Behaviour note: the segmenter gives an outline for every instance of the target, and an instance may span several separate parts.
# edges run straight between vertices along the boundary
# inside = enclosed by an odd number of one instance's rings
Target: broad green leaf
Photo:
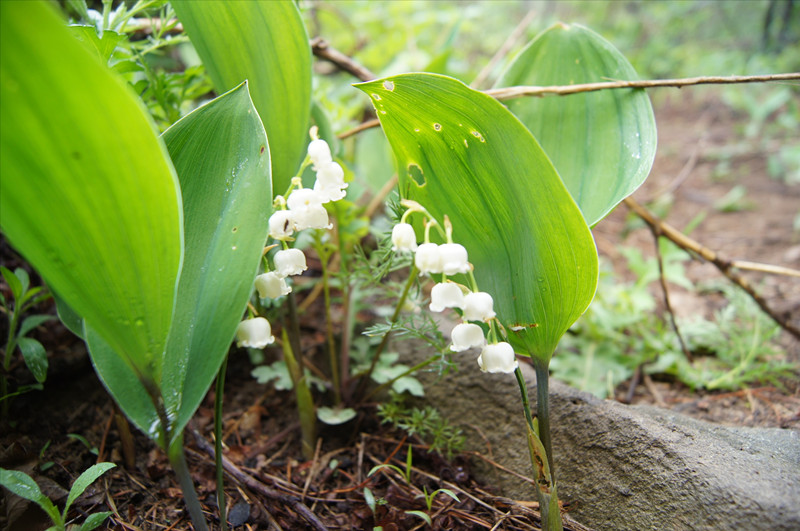
[[[152,396],[157,396],[158,389],[152,387],[148,390],[135,370],[117,355],[115,351],[88,323],[84,321],[81,336],[86,342],[91,356],[92,362],[101,381],[112,396],[128,419],[139,429],[163,448],[165,444],[162,426],[155,408]]]
[[[56,308],[58,317],[65,326],[74,334],[84,340],[85,340],[83,319],[67,304],[63,300],[57,293],[53,292],[53,297],[56,304]]]
[[[52,287],[141,377],[157,383],[160,379],[162,356],[172,316],[182,249],[182,224],[178,183],[165,148],[139,99],[73,36],[47,2],[0,2],[0,145],[1,180],[0,185],[0,225],[10,241],[42,275]]]
[[[175,317],[167,348],[162,392],[170,415],[178,413],[171,433],[177,435],[192,415],[207,392],[231,344],[251,293],[267,237],[268,219],[272,209],[272,194],[270,172],[270,154],[264,129],[248,93],[248,82],[239,86],[186,116],[164,132],[163,136],[179,177],[183,196],[186,241],[183,270],[179,283]]]
[[[42,344],[38,341],[34,339],[26,337],[20,337],[17,344],[22,354],[26,365],[34,376],[37,382],[41,383],[46,380],[48,364],[46,352]]]
[[[499,102],[451,78],[430,74],[408,74],[356,85],[370,95],[398,163],[400,195],[420,202],[441,222],[446,214],[454,225],[453,239],[466,247],[480,288],[494,296],[494,308],[516,350],[547,362],[563,334],[589,305],[595,290],[598,273],[597,255],[591,232],[549,160],[528,130]]]
[[[20,471],[4,469],[0,467],[0,484],[14,494],[35,503],[41,507],[54,523],[60,522],[61,518],[59,512],[50,499],[42,493],[39,487],[30,476]]]
[[[614,89],[563,96],[527,97],[507,101],[506,105],[528,128],[539,141],[583,213],[589,225],[594,225],[643,183],[650,171],[656,151],[656,130],[653,111],[648,97],[643,89]],[[639,78],[632,66],[614,46],[597,34],[579,25],[556,24],[535,38],[517,57],[497,82],[495,86],[533,85],[538,86],[579,84],[617,80],[634,80]]]
[[[272,173],[275,193],[282,194],[287,188],[305,154],[311,101],[311,53],[306,32],[295,2],[290,0],[230,1],[217,0],[198,2],[194,0],[180,0],[171,2],[219,93],[229,90],[248,79],[253,102],[261,117],[269,139],[272,158]]]
[[[114,463],[106,462],[102,462],[94,465],[87,469],[75,480],[69,492],[64,511],[65,517],[68,512],[71,505],[86,489],[90,485],[98,478],[107,471],[116,466]]]

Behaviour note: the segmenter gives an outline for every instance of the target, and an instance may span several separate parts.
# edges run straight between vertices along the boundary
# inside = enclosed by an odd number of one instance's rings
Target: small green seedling
[[[21,316],[33,306],[47,299],[51,295],[39,287],[30,288],[30,281],[28,273],[24,269],[18,268],[13,272],[7,268],[0,266],[0,273],[10,289],[13,300],[13,307],[8,303],[0,292],[0,304],[8,319],[8,334],[0,379],[0,401],[2,401],[2,417],[6,418],[8,411],[8,404],[11,397],[35,389],[41,389],[41,384],[45,381],[48,365],[46,352],[41,343],[34,339],[26,337],[31,330],[54,317],[49,315],[30,315],[20,323]],[[8,388],[7,374],[11,366],[12,356],[17,347],[20,351],[26,365],[36,379],[37,384],[18,388],[14,393],[9,393]]]
[[[429,494],[426,487],[423,487],[423,494],[417,496],[417,499],[421,497],[425,499],[426,505],[428,512],[430,512],[432,508],[432,503],[436,496],[440,493],[444,494],[450,497],[455,501],[458,502],[460,501],[456,494],[452,491],[448,489],[442,488],[435,490]]]
[[[64,531],[66,527],[67,516],[71,505],[86,489],[93,482],[108,470],[116,466],[112,463],[98,463],[83,472],[75,481],[70,490],[64,510],[60,513],[52,501],[42,493],[39,487],[30,476],[20,471],[0,469],[0,484],[14,494],[35,503],[40,506],[51,519],[54,525],[47,531]],[[105,511],[89,515],[84,522],[77,531],[90,531],[98,527],[113,512]]]
[[[405,471],[396,465],[386,464],[377,465],[370,470],[367,476],[372,476],[376,472],[381,469],[388,468],[395,471],[399,474],[405,479],[407,483],[411,484],[412,458],[412,449],[410,445],[409,445],[407,453]]]

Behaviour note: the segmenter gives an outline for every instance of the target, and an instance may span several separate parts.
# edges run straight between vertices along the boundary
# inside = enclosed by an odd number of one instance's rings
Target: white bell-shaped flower
[[[344,198],[346,195],[345,189],[347,188],[347,184],[339,185],[327,185],[318,179],[315,182],[313,190],[316,193],[322,198],[322,202],[326,203],[330,201],[337,201]]]
[[[290,238],[294,231],[294,221],[292,212],[285,210],[277,210],[269,217],[269,236],[277,240],[284,240]]]
[[[464,298],[463,315],[464,320],[468,320],[486,321],[496,316],[493,310],[493,300],[490,294],[483,292],[468,293]]]
[[[512,346],[506,342],[500,342],[498,343],[485,345],[482,349],[481,353],[477,360],[480,367],[483,372],[496,373],[511,373],[515,371],[518,366],[518,363]]]
[[[275,271],[271,271],[257,276],[255,280],[255,286],[261,298],[278,298],[291,292],[291,288],[286,282],[285,278],[280,276]]]
[[[295,215],[295,227],[298,231],[306,229],[328,229],[332,227],[330,223],[328,214],[325,208],[321,205],[314,205],[299,211]]]
[[[451,334],[452,342],[449,350],[456,352],[461,352],[471,348],[486,345],[486,340],[482,328],[476,324],[468,323],[461,323],[455,326]]]
[[[442,273],[442,263],[441,254],[439,250],[439,245],[432,243],[424,243],[419,245],[415,254],[415,266],[419,269],[421,274],[430,273]]]
[[[342,187],[346,186],[344,179],[345,174],[341,165],[333,160],[322,164],[318,167],[316,179],[326,186],[338,186]]]
[[[455,243],[448,243],[439,246],[442,262],[442,272],[447,275],[452,275],[460,273],[468,273],[470,268],[468,261],[468,256],[466,248],[463,245]]]
[[[332,159],[330,148],[326,141],[321,139],[317,139],[310,142],[308,146],[308,155],[313,165],[314,169],[316,169],[326,162],[330,162]]]
[[[323,205],[323,198],[319,193],[311,189],[305,188],[299,188],[292,191],[287,198],[287,207],[294,213],[299,212],[310,207]]]
[[[267,319],[260,317],[246,320],[239,323],[236,330],[237,347],[242,347],[260,349],[276,341],[271,331],[271,326]]]
[[[413,252],[417,250],[417,246],[416,235],[412,225],[407,223],[398,223],[393,228],[391,237],[393,246],[391,251],[398,252],[408,251]]]
[[[292,275],[298,275],[307,269],[305,256],[301,250],[293,248],[277,251],[273,258],[276,274],[281,277],[286,277]]]
[[[462,308],[464,303],[464,295],[460,287],[456,283],[447,282],[445,283],[438,283],[433,286],[431,293],[431,302],[429,307],[431,312],[440,312],[447,308]]]

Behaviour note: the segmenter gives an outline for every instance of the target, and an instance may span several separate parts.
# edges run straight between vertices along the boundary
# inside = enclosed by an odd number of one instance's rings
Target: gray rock
[[[604,401],[551,380],[551,413],[556,472],[560,498],[573,507],[569,514],[578,521],[599,530],[662,530],[666,529],[751,530],[800,530],[800,432],[794,430],[737,428],[714,425],[657,408],[641,406],[628,406],[612,401]],[[468,434],[467,450],[476,450],[513,471],[531,476],[519,390],[513,375],[480,374],[473,354],[466,354],[460,371],[438,378],[433,372],[421,375],[427,394],[425,400]],[[475,473],[481,479],[496,486],[500,494],[514,499],[535,500],[534,488],[525,481],[479,461]],[[413,363],[426,355],[423,349],[397,345],[405,362]],[[530,400],[535,408],[535,376],[530,365],[524,364]]]

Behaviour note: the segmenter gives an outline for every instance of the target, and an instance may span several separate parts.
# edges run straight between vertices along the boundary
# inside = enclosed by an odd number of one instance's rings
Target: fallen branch
[[[624,200],[625,204],[649,226],[684,250],[690,251],[716,266],[718,270],[732,282],[745,291],[757,304],[769,316],[780,326],[796,338],[800,340],[800,329],[789,322],[788,318],[779,316],[768,304],[764,298],[760,296],[745,278],[735,272],[737,262],[728,260],[677,230],[654,216],[646,209],[632,198],[628,197]],[[759,264],[761,271],[778,267]],[[792,276],[796,276],[793,271],[786,268],[777,268],[781,270],[791,272]],[[752,265],[751,261],[743,263]]]
[[[298,499],[294,497],[281,494],[243,471],[239,468],[226,457],[222,456],[223,467],[228,474],[235,479],[249,488],[271,499],[280,501],[290,506],[306,519],[313,528],[319,531],[328,531],[324,525],[310,509]],[[197,446],[213,458],[215,454],[213,447],[199,432],[192,430]]]

